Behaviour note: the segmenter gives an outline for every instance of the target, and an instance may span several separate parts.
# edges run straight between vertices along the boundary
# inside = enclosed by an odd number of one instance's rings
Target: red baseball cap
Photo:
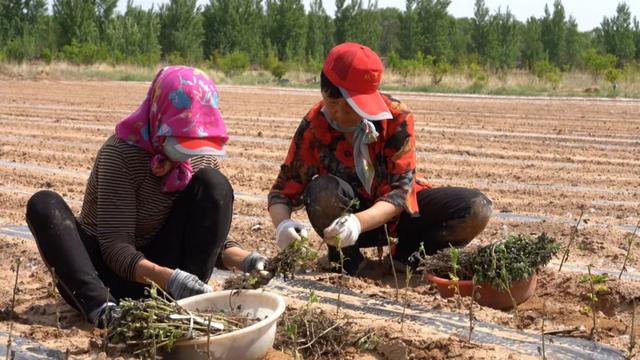
[[[383,65],[378,55],[368,47],[357,43],[347,42],[336,46],[330,51],[323,65],[323,72],[331,82],[339,88],[344,98],[358,115],[369,120],[378,120],[389,119],[393,117],[378,90],[382,77]]]
[[[227,141],[228,138],[218,137],[197,138],[181,137],[168,137],[167,140],[171,142],[170,145],[174,147],[177,151],[190,157],[194,156],[207,155],[224,156],[225,154],[224,145]]]

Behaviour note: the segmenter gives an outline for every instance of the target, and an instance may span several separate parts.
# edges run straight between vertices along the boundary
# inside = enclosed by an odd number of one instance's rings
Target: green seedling
[[[15,278],[12,296],[11,309],[9,315],[9,330],[7,339],[6,354],[6,360],[9,360],[11,355],[14,352],[11,348],[12,344],[12,334],[14,322],[13,319],[13,315],[15,311],[15,304],[18,287],[19,271],[21,262],[21,258],[17,257],[15,260],[15,265],[11,267],[15,270]]]
[[[338,287],[338,291],[336,307],[336,316],[338,316],[342,302],[341,304],[341,298],[343,282],[345,270],[344,269],[344,263],[345,259],[344,254],[342,250],[342,238],[336,235],[336,247],[339,254],[339,266]]]
[[[637,233],[638,229],[640,225],[640,220],[638,220],[638,222],[635,227],[633,233],[630,235],[628,235],[627,242],[627,249],[623,265],[619,274],[618,279],[621,279],[623,272],[627,271],[626,267],[629,260],[631,256],[631,251],[634,244],[635,237]]]
[[[592,328],[590,332],[590,337],[593,341],[597,341],[597,310],[596,306],[599,300],[598,295],[609,291],[609,288],[605,285],[608,278],[608,274],[596,274],[592,275],[592,264],[587,265],[588,275],[582,275],[580,278],[580,283],[588,283],[590,291],[585,294],[589,301],[589,305],[583,309],[583,312],[592,314]]]
[[[584,210],[583,206],[579,209],[581,211],[578,219],[575,225],[571,227],[570,239],[561,258],[561,259],[558,271],[561,271],[564,264],[568,259],[571,247],[577,237],[577,236],[581,222],[585,224],[589,221],[586,219],[583,220]]]
[[[394,278],[396,292],[395,290],[395,298],[396,302],[399,301],[399,288],[397,275],[393,258],[392,252],[391,250],[393,245],[397,244],[397,238],[391,238],[388,233],[387,225],[385,224],[384,226],[385,234],[387,241],[389,256],[389,258]]]
[[[357,347],[362,351],[366,351],[375,349],[380,342],[381,339],[377,336],[375,332],[372,331],[359,338],[357,342]]]
[[[476,299],[477,293],[477,289],[479,286],[477,285],[475,277],[473,277],[472,280],[472,290],[470,302],[469,307],[469,333],[468,340],[470,344],[472,339],[472,334],[475,327],[474,320],[474,303]]]
[[[462,308],[460,290],[459,285],[460,277],[458,276],[460,267],[459,264],[460,254],[459,250],[451,245],[449,250],[451,265],[451,270],[448,275],[453,284],[448,287],[453,290],[456,302],[458,309]]]
[[[636,300],[634,297],[633,302],[632,313],[632,317],[630,329],[630,340],[628,349],[628,353],[627,360],[631,360],[634,356],[634,352],[636,345],[635,330],[635,326],[636,304]]]

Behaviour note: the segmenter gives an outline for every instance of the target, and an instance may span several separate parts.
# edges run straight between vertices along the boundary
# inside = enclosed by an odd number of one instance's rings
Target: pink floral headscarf
[[[197,69],[183,66],[168,66],[159,71],[152,83],[145,99],[138,109],[116,125],[116,135],[127,142],[143,149],[153,155],[150,165],[152,173],[156,176],[163,177],[163,191],[174,192],[184,189],[191,179],[193,171],[189,160],[182,162],[172,162],[163,152],[164,139],[170,136],[188,138],[217,138],[224,144],[228,139],[228,134],[218,107],[219,97],[217,89],[213,81],[209,79],[205,73]]]

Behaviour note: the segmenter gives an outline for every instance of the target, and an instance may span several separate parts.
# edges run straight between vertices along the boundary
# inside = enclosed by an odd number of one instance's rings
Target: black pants
[[[492,202],[479,190],[456,187],[443,187],[423,190],[417,194],[420,215],[416,218],[405,212],[401,213],[397,228],[398,243],[396,247],[395,258],[405,262],[423,244],[427,254],[434,254],[437,250],[452,246],[461,247],[466,245],[486,227],[492,211]],[[322,238],[324,229],[345,212],[352,200],[357,198],[351,186],[341,179],[332,175],[315,177],[306,188],[304,196],[305,207],[312,226]],[[343,248],[344,256],[356,263],[362,258],[359,249],[387,245],[387,241],[384,226],[361,233],[355,246]],[[337,249],[329,246],[329,257],[332,262],[337,258]],[[345,262],[345,270],[352,273],[354,269],[349,269]],[[354,212],[365,209],[352,209],[348,212]]]
[[[57,287],[61,295],[68,304],[78,310],[89,322],[88,314],[102,305],[107,298],[107,287],[110,293],[110,302],[124,298],[140,298],[145,296],[145,285],[123,279],[110,269],[103,261],[97,239],[84,231],[63,199],[55,192],[44,190],[33,195],[27,205],[27,222],[34,236],[44,262],[50,269],[54,267],[57,280]],[[140,250],[149,261],[172,269],[179,268],[197,276],[203,281],[208,281],[216,262],[221,263],[221,255],[230,227],[233,210],[233,190],[227,178],[217,170],[205,167],[196,173],[187,187],[179,194],[165,223],[154,239]]]

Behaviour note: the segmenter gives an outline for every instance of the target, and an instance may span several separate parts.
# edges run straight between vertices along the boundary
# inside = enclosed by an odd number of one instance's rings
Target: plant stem
[[[104,335],[103,344],[104,349],[103,350],[106,355],[108,355],[108,344],[109,326],[108,319],[110,310],[110,306],[107,305],[104,312],[103,317],[103,323],[105,327],[105,331]],[[105,304],[108,304],[109,302],[110,295],[110,291],[108,287],[106,287],[106,295]]]
[[[396,290],[395,293],[395,298],[396,302],[399,301],[399,289],[398,280],[392,253],[391,240],[388,234],[388,231],[386,223],[384,226],[385,234],[387,241],[389,253],[389,257],[393,274],[395,283]]]
[[[593,281],[591,270],[592,264],[587,265],[589,281],[591,292],[590,300],[591,302],[592,322],[593,322],[591,331],[590,336],[593,342],[597,341],[596,328],[597,323],[596,314],[596,305],[597,297]]]
[[[545,341],[545,326],[546,306],[546,299],[543,303],[542,308],[542,314],[541,335],[541,343],[542,341],[541,351],[542,359],[544,360],[548,359],[546,358]]]
[[[13,291],[12,298],[11,306],[11,310],[9,314],[9,319],[10,323],[9,328],[6,351],[6,359],[9,360],[11,353],[11,358],[13,358],[13,350],[11,350],[12,340],[12,334],[14,322],[13,321],[13,314],[15,311],[15,304],[18,282],[19,274],[19,270],[21,262],[21,258],[19,257],[15,259],[16,272]]]
[[[469,309],[469,331],[468,342],[471,343],[472,338],[472,334],[475,326],[473,323],[474,316],[473,311],[473,305],[475,300],[476,290],[476,286],[475,277],[473,277],[472,280],[472,290]]]
[[[621,279],[623,272],[627,270],[626,266],[630,257],[631,252],[635,236],[640,225],[640,219],[639,219],[632,234],[629,239],[628,244],[628,246],[623,265],[619,274],[618,280],[619,279]]]
[[[54,267],[51,267],[52,285],[51,293],[54,301],[56,304],[55,303],[56,313],[56,325],[58,330],[62,329],[61,328],[60,319],[61,318],[60,313],[60,308],[57,295],[57,279],[55,269]]]
[[[562,269],[563,264],[568,260],[570,249],[577,235],[578,230],[584,214],[584,209],[581,209],[581,212],[578,220],[574,226],[573,225],[572,230],[570,235],[570,239],[569,243],[565,249],[565,251],[562,256],[558,271],[560,272]]]
[[[210,343],[211,331],[207,331],[207,359],[209,360],[213,359],[211,358],[210,347]],[[208,319],[208,324],[207,328],[210,329],[211,327],[212,315],[210,315]]]
[[[636,304],[636,300],[634,297],[633,301],[632,316],[630,334],[630,341],[628,350],[629,354],[627,359],[631,360],[633,358],[635,346],[636,346],[635,333],[635,324]]]
[[[341,299],[342,287],[344,272],[344,255],[342,249],[342,239],[339,237],[337,237],[337,250],[339,253],[340,269],[340,273],[338,279],[338,293],[336,307],[336,316],[340,315],[339,314],[340,309],[341,305]]]
[[[405,280],[405,297],[403,306],[403,310],[401,318],[401,331],[403,331],[404,320],[407,306],[409,301],[408,290],[412,276],[412,272],[409,266],[406,267]]]

